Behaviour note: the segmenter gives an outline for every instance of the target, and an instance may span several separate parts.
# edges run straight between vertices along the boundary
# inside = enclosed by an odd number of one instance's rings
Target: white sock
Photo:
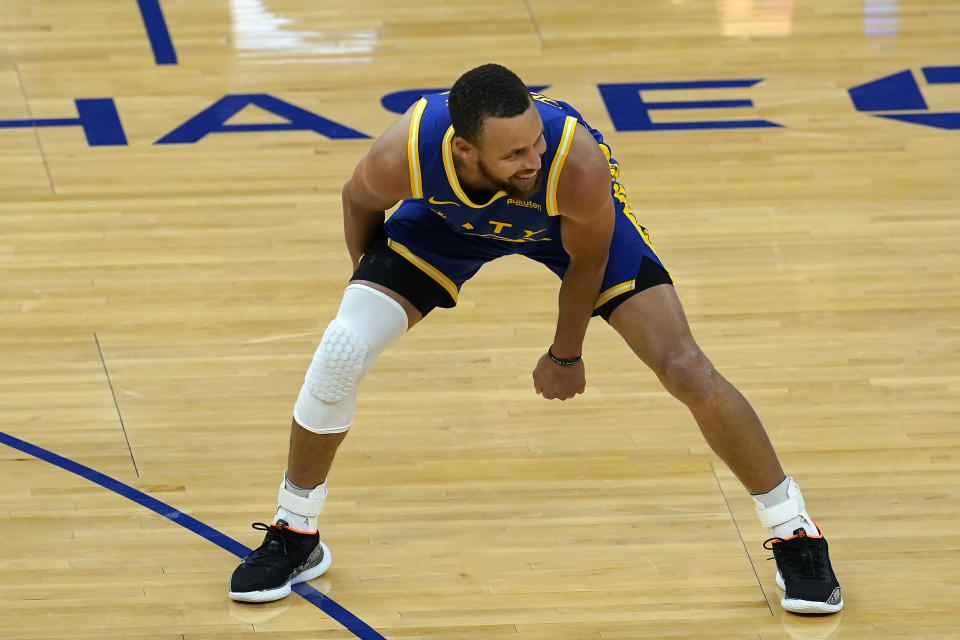
[[[773,537],[786,539],[793,536],[797,529],[803,528],[809,537],[822,535],[806,511],[802,495],[798,486],[792,477],[787,476],[782,483],[770,491],[764,494],[752,496],[756,503],[756,509],[762,524],[770,527]]]
[[[278,506],[274,518],[274,523],[284,520],[290,528],[297,531],[312,533],[317,531],[318,516],[322,512],[325,500],[327,496],[326,482],[311,489],[299,487],[288,480],[285,472],[278,499]]]

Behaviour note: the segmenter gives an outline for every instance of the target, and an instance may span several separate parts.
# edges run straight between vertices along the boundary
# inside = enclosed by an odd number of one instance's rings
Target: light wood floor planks
[[[390,92],[447,87],[464,70],[492,59],[578,107],[611,143],[631,200],[675,278],[695,335],[718,368],[750,398],[828,539],[847,607],[839,617],[805,618],[783,613],[752,502],[730,472],[709,451],[690,416],[599,320],[588,330],[588,393],[562,405],[535,397],[529,374],[553,334],[557,280],[535,264],[511,257],[487,266],[464,288],[458,309],[434,313],[381,358],[362,388],[357,420],[334,465],[322,532],[335,557],[332,569],[312,584],[388,639],[593,640],[676,638],[731,640],[957,638],[960,546],[960,132],[874,116],[960,111],[959,85],[927,83],[922,68],[956,66],[960,13],[952,2],[682,0],[624,3],[529,0],[336,3],[293,0],[161,1],[179,65],[156,65],[137,2],[10,0],[0,11],[0,431],[107,474],[250,546],[260,541],[250,522],[270,519],[285,457],[290,412],[305,369],[350,272],[341,237],[339,191],[370,139],[331,139],[312,131],[214,132],[193,144],[154,144],[226,95],[266,94],[373,137],[397,117],[379,102]],[[0,446],[0,639],[127,640],[344,639],[357,637],[300,596],[258,607],[229,602],[225,592],[235,556],[122,496],[8,446]],[[653,123],[765,119],[781,127],[619,132],[597,84],[760,79],[744,89],[644,90],[645,102],[750,99],[753,106],[649,111]],[[930,110],[857,111],[847,89],[909,69]],[[3,121],[78,119],[78,101],[110,98],[128,144],[91,146],[81,126],[4,127]],[[282,117],[251,105],[227,124],[278,123]],[[90,127],[102,133],[117,130],[103,115]]]

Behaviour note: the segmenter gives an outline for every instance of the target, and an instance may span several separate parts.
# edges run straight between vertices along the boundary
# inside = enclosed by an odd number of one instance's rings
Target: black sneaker
[[[823,536],[808,536],[804,528],[798,528],[792,537],[786,539],[772,538],[764,542],[764,548],[773,551],[778,569],[776,580],[778,586],[786,592],[781,602],[784,609],[793,613],[826,614],[839,612],[843,607],[841,589],[830,562],[827,542]]]
[[[229,597],[234,600],[249,602],[266,602],[281,599],[290,594],[292,584],[303,582],[320,576],[329,568],[331,561],[330,551],[319,538],[319,533],[303,533],[290,529],[285,521],[279,520],[276,524],[253,523],[253,528],[266,531],[266,535],[260,547],[249,554],[233,572],[230,584]]]

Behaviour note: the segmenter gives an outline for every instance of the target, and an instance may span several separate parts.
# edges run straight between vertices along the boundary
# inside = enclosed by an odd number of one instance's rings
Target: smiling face
[[[528,109],[518,116],[505,118],[489,117],[484,119],[483,126],[476,144],[472,144],[460,138],[455,139],[455,144],[463,157],[493,186],[506,192],[511,198],[528,199],[538,191],[542,183],[541,158],[547,147],[543,136],[544,128],[539,113],[531,99]]]

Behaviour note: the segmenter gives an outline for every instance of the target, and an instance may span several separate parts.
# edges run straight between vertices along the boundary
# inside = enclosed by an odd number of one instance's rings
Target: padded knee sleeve
[[[351,284],[346,289],[337,315],[327,328],[307,373],[294,409],[294,419],[304,428],[315,433],[341,433],[349,429],[353,419],[357,383],[368,371],[379,354],[406,331],[408,321],[406,313],[400,304],[382,292],[361,284]]]

